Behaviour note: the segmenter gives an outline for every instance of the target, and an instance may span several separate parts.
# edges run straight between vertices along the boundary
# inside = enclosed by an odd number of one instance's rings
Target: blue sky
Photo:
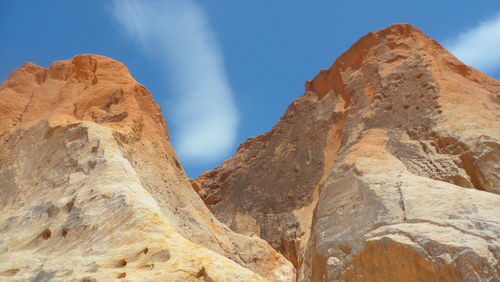
[[[29,60],[47,68],[55,60],[68,59],[78,54],[89,53],[105,55],[125,63],[135,78],[149,89],[162,109],[168,125],[175,148],[188,175],[194,177],[206,170],[214,167],[233,154],[239,144],[249,137],[262,134],[274,125],[290,103],[304,91],[304,81],[311,79],[322,69],[329,67],[336,57],[367,32],[400,22],[411,23],[436,40],[450,48],[466,62],[500,80],[500,0],[412,1],[338,1],[332,0],[300,1],[296,0],[278,1],[244,1],[224,0],[212,1],[180,0],[150,1],[119,0],[113,1],[90,0],[84,1],[0,1],[0,32],[2,39],[0,46],[0,80],[6,79],[11,71]]]

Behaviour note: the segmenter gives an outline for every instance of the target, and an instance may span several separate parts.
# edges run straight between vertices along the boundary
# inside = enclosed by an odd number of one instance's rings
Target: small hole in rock
[[[414,109],[419,110],[421,108],[418,106]]]
[[[394,108],[392,106],[388,106],[386,107],[385,108],[386,111],[390,111]]]
[[[66,204],[66,208],[69,214],[70,212],[71,214],[72,209],[73,209],[75,204],[75,200],[73,198],[73,200],[69,202]]]
[[[176,159],[174,159],[174,162],[177,168],[182,169],[182,167],[178,160]]]
[[[124,271],[123,273],[119,273],[117,276],[117,278],[122,278],[126,277],[126,273]]]
[[[196,275],[197,278],[201,278],[202,276],[206,276],[206,271],[203,265]]]
[[[88,163],[89,168],[94,169],[95,169],[97,162],[94,160],[90,161]]]
[[[439,110],[437,111],[439,115],[440,114],[442,113],[442,110]]]
[[[0,275],[8,276],[12,276],[16,275],[19,271],[21,269],[17,268],[13,268],[2,272],[0,272]]]
[[[61,233],[62,236],[65,237],[66,237],[69,231],[69,228],[63,227]]]
[[[405,105],[404,104],[403,109],[407,110],[410,106],[409,105]]]
[[[143,249],[143,253],[146,254],[148,253],[149,249],[147,247]]]
[[[50,230],[51,229],[45,229],[40,235],[42,238],[46,240],[50,238],[52,234]]]
[[[47,212],[49,219],[53,214],[54,210],[54,206],[51,205],[48,209],[47,207]]]
[[[122,260],[119,260],[116,266],[117,267],[125,267],[127,265],[127,261],[124,259],[120,259]]]

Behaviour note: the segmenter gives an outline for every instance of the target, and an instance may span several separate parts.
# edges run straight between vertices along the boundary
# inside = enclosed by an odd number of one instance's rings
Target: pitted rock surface
[[[92,55],[79,55],[70,60],[55,62],[47,69],[28,63],[13,72],[0,88],[0,280],[27,281],[108,281],[116,279],[137,281],[294,281],[295,273],[292,264],[261,239],[237,234],[221,223],[210,213],[186,176],[169,142],[168,132],[159,108],[154,102],[150,93],[133,79],[124,65],[107,57]]]
[[[397,24],[384,29],[368,33],[337,59],[333,65],[306,83],[306,92],[291,104],[284,115],[271,131],[243,142],[235,155],[216,168],[201,175],[197,180],[203,185],[205,202],[217,217],[236,231],[257,233],[288,258],[299,269],[298,281],[499,281],[500,221],[500,146],[500,82],[465,65],[418,29],[406,24]]]

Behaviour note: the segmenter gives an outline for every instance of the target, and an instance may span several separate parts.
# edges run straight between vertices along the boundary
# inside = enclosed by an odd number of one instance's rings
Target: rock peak
[[[126,279],[130,280],[205,281],[440,281],[499,281],[500,215],[500,123],[498,119],[500,83],[461,63],[438,44],[410,25],[398,24],[366,34],[337,59],[332,66],[307,83],[306,92],[292,103],[273,129],[242,144],[235,155],[216,168],[193,180],[187,178],[168,140],[168,133],[159,108],[148,91],[134,80],[124,65],[107,57],[87,54],[54,63],[46,69],[29,62],[15,70],[0,89],[0,276],[13,280],[47,279],[85,281]]]
[[[484,257],[493,257],[500,248],[498,231],[493,240],[485,239],[481,243],[493,247],[485,256],[480,246],[449,238],[463,238],[470,235],[481,239],[488,232],[499,229],[500,221],[489,217],[494,226],[488,231],[465,226],[464,221],[471,226],[484,220],[483,215],[500,213],[500,189],[497,164],[500,159],[500,125],[498,120],[500,83],[463,64],[436,42],[411,25],[397,24],[367,34],[358,40],[328,68],[306,83],[306,93],[292,102],[283,116],[269,132],[247,140],[232,157],[218,167],[203,174],[197,179],[202,187],[205,202],[216,216],[237,232],[258,234],[288,258],[299,270],[298,281],[382,281],[465,280],[470,270],[477,274],[478,280],[498,279],[498,263],[495,259],[483,270],[469,268]],[[449,248],[451,240],[458,251],[471,248],[471,256],[467,258]],[[405,267],[391,258],[395,255],[405,261]],[[439,259],[445,254],[454,254],[445,262]],[[479,206],[485,210],[475,210]]]
[[[356,42],[346,51],[339,56],[331,67],[321,71],[313,80],[307,81],[305,87],[307,92],[311,91],[315,93],[321,98],[331,92],[335,93],[343,97],[346,103],[347,108],[350,104],[352,99],[350,93],[346,93],[344,80],[339,73],[349,70],[356,71],[363,67],[368,68],[372,68],[376,66],[379,70],[391,64],[397,64],[411,57],[413,61],[427,62],[422,64],[411,66],[414,68],[426,69],[438,73],[444,71],[450,71],[471,78],[476,81],[487,84],[492,84],[494,80],[467,66],[461,62],[451,54],[437,42],[426,35],[417,28],[409,24],[395,24],[385,28],[367,33]]]
[[[306,91],[311,91],[317,93],[320,97],[324,97],[330,90],[343,97],[348,107],[351,102],[350,96],[345,92],[343,79],[340,76],[340,72],[347,69],[358,70],[362,65],[367,64],[371,61],[386,55],[387,51],[396,53],[398,49],[408,50],[419,46],[418,41],[425,42],[432,39],[426,37],[420,30],[409,24],[395,24],[385,28],[370,32],[365,35],[352,45],[348,50],[341,54],[330,68],[322,71],[312,80],[306,82]]]
[[[129,71],[122,63],[101,55],[84,54],[76,56],[69,60],[57,61],[53,63],[46,69],[33,63],[26,63],[11,74],[8,80],[2,84],[2,101],[0,101],[0,131],[25,125],[28,127],[32,124],[42,120],[55,120],[71,122],[86,120],[105,124],[111,127],[119,128],[124,131],[141,131],[136,134],[149,134],[165,146],[164,140],[168,140],[168,133],[160,109],[153,100],[152,95],[130,75]]]
[[[201,280],[233,281],[292,281],[295,276],[293,265],[261,239],[234,233],[214,218],[195,191],[196,182],[188,180],[169,141],[168,132],[159,107],[147,89],[135,81],[122,63],[104,56],[85,54],[76,56],[69,60],[57,61],[46,68],[28,62],[16,70],[0,88],[0,223],[0,277],[11,276],[16,280],[35,280],[39,278],[85,281],[127,279],[132,280],[195,281]],[[173,265],[170,257],[176,258]]]
[[[418,28],[413,26],[413,25],[406,23],[396,23],[381,29],[369,32],[369,33],[378,34],[383,33],[387,35],[387,34],[391,34],[400,36],[405,37],[410,36],[413,34],[423,34],[421,30]]]

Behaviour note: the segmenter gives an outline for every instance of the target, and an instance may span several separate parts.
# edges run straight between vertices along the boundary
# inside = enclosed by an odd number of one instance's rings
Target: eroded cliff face
[[[367,34],[337,59],[333,66],[306,83],[306,93],[291,104],[284,115],[271,131],[243,143],[234,156],[215,169],[202,174],[197,180],[201,183],[205,202],[216,217],[239,233],[260,235],[298,267],[298,281],[498,281],[500,271],[500,144],[500,82],[484,75],[460,62],[437,43],[410,25],[400,24]]]
[[[63,280],[104,281],[122,278],[134,281],[291,281],[295,279],[294,267],[262,239],[238,234],[216,220],[193,189],[189,180],[185,175],[169,142],[167,129],[160,111],[147,90],[133,79],[124,65],[107,57],[92,55],[80,55],[71,60],[55,62],[47,69],[28,63],[16,70],[0,88],[0,280],[29,281]]]
[[[134,281],[367,281],[500,281],[500,263],[500,135],[500,83],[461,63],[437,43],[409,25],[400,24],[367,34],[337,59],[334,65],[306,83],[306,92],[289,106],[285,114],[272,130],[240,145],[236,154],[217,168],[203,174],[195,181],[187,178],[169,142],[168,131],[160,111],[147,90],[133,79],[123,64],[103,56],[81,55],[67,61],[55,62],[47,69],[28,63],[15,71],[0,87],[0,280],[79,280],[83,281],[123,279]]]

